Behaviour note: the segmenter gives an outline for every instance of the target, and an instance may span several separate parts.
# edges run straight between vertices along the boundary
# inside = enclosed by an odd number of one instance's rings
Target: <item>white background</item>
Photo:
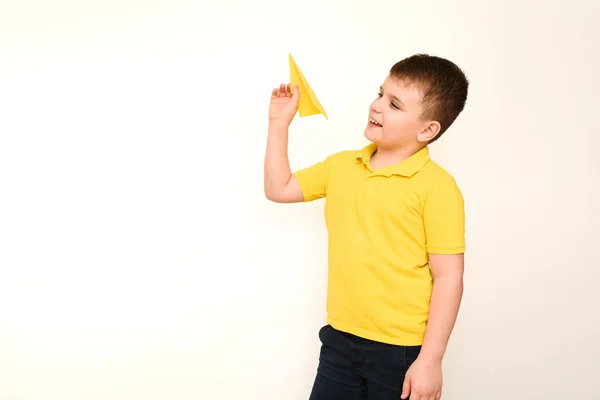
[[[600,399],[597,377],[600,354],[599,234],[600,178],[598,113],[600,89],[599,8],[596,1],[375,1],[352,4],[343,1],[201,2],[166,0],[43,1],[1,0],[0,15],[0,400],[113,400],[198,399],[307,400],[318,359],[318,329],[324,324],[326,256],[323,202],[280,206],[264,200],[262,184],[268,103],[272,88],[289,79],[287,52],[291,52],[331,118],[295,118],[291,129],[290,154],[293,169],[307,166],[338,150],[365,146],[363,135],[369,105],[392,64],[418,51],[448,57],[464,69],[472,82],[467,108],[443,139],[431,146],[432,157],[456,177],[466,198],[468,251],[464,303],[444,362],[444,400],[545,399]]]

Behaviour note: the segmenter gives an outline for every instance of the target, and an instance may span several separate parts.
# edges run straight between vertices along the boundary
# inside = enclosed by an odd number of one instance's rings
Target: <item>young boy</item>
[[[462,111],[466,101],[469,83],[462,71],[450,61],[430,55],[415,55],[394,64],[369,110],[364,135],[371,143],[362,149],[336,153],[310,167],[292,173],[288,160],[288,128],[297,111],[299,96],[298,88],[283,84],[272,91],[264,175],[265,195],[269,200],[282,203],[303,202],[326,198],[325,213],[329,239],[328,264],[327,324],[318,333],[322,343],[317,374],[309,400],[398,400],[437,400],[441,398],[442,380],[442,360],[458,311],[462,295],[465,241],[464,228],[465,223],[463,197],[453,177],[429,158],[428,145],[440,138]]]

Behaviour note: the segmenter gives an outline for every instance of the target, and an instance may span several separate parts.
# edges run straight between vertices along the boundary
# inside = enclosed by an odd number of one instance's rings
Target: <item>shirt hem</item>
[[[439,254],[460,254],[465,252],[466,248],[466,246],[453,246],[449,247],[435,246],[430,246],[432,247],[428,247],[427,251],[430,253]]]
[[[391,337],[387,335],[380,334],[354,327],[335,321],[328,317],[327,319],[327,323],[337,330],[348,333],[366,339],[376,341],[382,343],[401,346],[421,346],[424,340],[424,336],[416,335],[407,335],[403,337]]]

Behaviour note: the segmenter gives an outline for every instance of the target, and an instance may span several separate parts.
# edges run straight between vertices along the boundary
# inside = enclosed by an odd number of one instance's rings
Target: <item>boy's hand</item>
[[[269,112],[269,124],[277,124],[287,128],[293,119],[298,109],[299,97],[299,89],[298,85],[294,85],[293,95],[292,96],[290,85],[281,84],[279,88],[275,88],[272,93]]]
[[[417,358],[408,370],[404,381],[403,390],[401,396],[403,400],[408,399],[410,394],[410,400],[440,400],[442,388],[442,364],[440,360],[430,359],[423,359]]]

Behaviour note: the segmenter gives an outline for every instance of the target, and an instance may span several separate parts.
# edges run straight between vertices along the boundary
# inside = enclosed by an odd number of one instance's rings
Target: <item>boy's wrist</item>
[[[269,130],[273,130],[278,131],[285,130],[287,131],[289,127],[289,123],[288,125],[285,121],[273,120],[275,121],[269,121]]]
[[[422,349],[418,357],[418,358],[426,360],[432,362],[442,362],[444,354],[442,353],[437,352],[433,351],[429,351],[426,349]]]

